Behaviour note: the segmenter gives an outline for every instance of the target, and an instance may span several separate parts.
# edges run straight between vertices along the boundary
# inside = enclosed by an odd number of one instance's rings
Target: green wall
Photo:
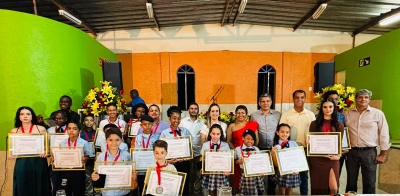
[[[400,29],[398,29],[368,42],[336,56],[335,59],[335,67],[336,71],[346,70],[346,85],[354,86],[358,89],[366,88],[372,91],[372,99],[377,100],[382,100],[382,109],[387,119],[389,126],[391,138],[393,140],[400,140],[400,122],[399,118],[400,104],[399,100],[400,96]],[[370,57],[370,65],[362,67],[358,67],[358,61],[366,57]]]
[[[5,139],[9,131],[13,128],[15,115],[16,110],[21,106],[29,106],[33,108],[36,114],[41,114],[45,117],[49,116],[51,112],[59,109],[58,102],[59,98],[65,94],[71,96],[73,100],[72,109],[76,111],[81,105],[89,89],[94,85],[99,86],[102,79],[102,70],[99,64],[99,58],[106,58],[109,60],[117,60],[117,56],[112,52],[84,32],[71,26],[52,20],[42,17],[29,14],[5,10],[0,10],[0,45],[1,49],[0,56],[0,92],[3,105],[0,114],[0,125],[1,129],[0,134],[0,150],[5,150]]]

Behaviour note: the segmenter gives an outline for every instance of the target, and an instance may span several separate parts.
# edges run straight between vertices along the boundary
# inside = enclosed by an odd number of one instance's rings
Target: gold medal
[[[160,186],[156,188],[156,193],[158,194],[162,194],[163,190],[164,189]]]

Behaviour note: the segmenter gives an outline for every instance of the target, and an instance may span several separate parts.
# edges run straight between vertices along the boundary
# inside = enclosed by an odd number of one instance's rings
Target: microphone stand
[[[222,92],[223,86],[220,86],[220,87],[217,91],[212,97],[210,100],[211,101],[213,101],[213,103],[216,103],[216,97],[219,93],[221,90]]]

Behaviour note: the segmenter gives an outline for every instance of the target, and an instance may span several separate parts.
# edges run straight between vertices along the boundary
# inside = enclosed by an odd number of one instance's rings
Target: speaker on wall
[[[314,84],[314,92],[316,93],[323,90],[321,89],[323,88],[334,84],[334,80],[335,70],[334,62],[319,62],[315,64],[314,69],[314,75],[315,79]]]
[[[103,80],[110,81],[112,82],[112,86],[117,88],[119,90],[123,89],[122,76],[121,62],[104,61],[102,66],[103,72]]]

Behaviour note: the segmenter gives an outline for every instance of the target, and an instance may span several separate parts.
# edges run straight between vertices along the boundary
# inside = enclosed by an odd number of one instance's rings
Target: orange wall
[[[210,104],[211,98],[221,85],[224,87],[217,98],[218,104],[250,104],[256,102],[257,90],[257,74],[259,69],[266,64],[272,65],[276,71],[276,103],[288,103],[292,102],[291,94],[295,90],[302,89],[307,92],[307,102],[315,102],[314,93],[308,91],[308,87],[313,87],[314,80],[313,69],[316,62],[325,61],[333,61],[333,57],[337,54],[327,53],[302,53],[280,52],[255,52],[233,51],[213,51],[211,52],[182,52],[170,53],[171,52],[150,53],[119,54],[118,58],[122,62],[124,90],[128,91],[132,88],[138,89],[141,97],[145,100],[147,104],[151,103],[164,104],[177,104],[177,95],[176,74],[179,67],[186,64],[191,66],[195,70],[196,101],[200,104]],[[125,97],[130,100],[128,92]]]

